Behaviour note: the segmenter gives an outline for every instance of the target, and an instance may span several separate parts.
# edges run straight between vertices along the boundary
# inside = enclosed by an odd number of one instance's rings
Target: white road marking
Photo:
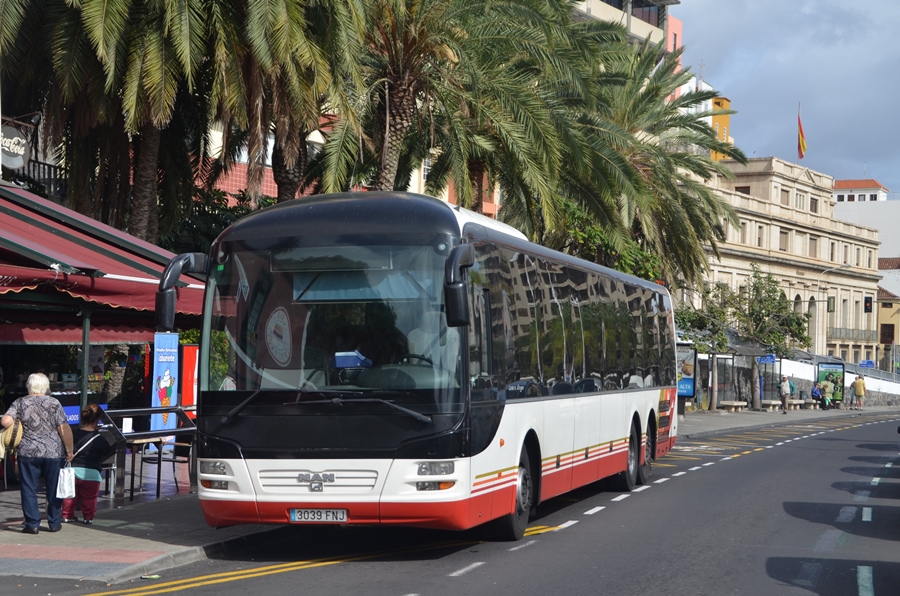
[[[835,529],[825,531],[816,544],[814,548],[814,552],[826,552],[833,551],[844,533],[845,532]]]
[[[857,566],[857,576],[858,592],[859,596],[874,596],[873,569],[871,566]]]
[[[809,435],[805,435],[807,436],[803,436],[802,438],[808,438],[811,436]]]
[[[686,472],[682,471],[683,472],[678,472],[671,475],[674,477],[676,477],[681,476],[686,474]]]
[[[570,527],[578,523],[578,521],[576,520],[570,520],[562,524],[557,527],[557,530],[559,530]]]
[[[667,478],[662,478],[655,481],[654,480],[654,484],[657,484],[665,482],[669,480],[668,476]]]
[[[709,462],[702,464],[703,467],[710,466],[715,464],[715,462]]]
[[[836,523],[847,523],[852,522],[855,518],[858,508],[851,506],[842,507],[838,516],[835,520]]]
[[[872,508],[870,507],[863,507],[862,512],[862,521],[867,522],[871,522],[872,520]]]
[[[871,481],[871,485],[873,486],[877,486],[879,483],[881,479],[881,478],[876,477]]]
[[[775,446],[779,446],[784,445],[784,442],[780,442],[775,444],[777,445]]]
[[[652,488],[648,485],[646,485],[636,488],[631,491],[633,493],[641,492],[650,488]]]
[[[818,580],[822,570],[822,566],[821,563],[815,562],[806,562],[801,565],[801,570],[799,575],[792,583],[799,586],[811,589],[815,589],[818,583]]]
[[[770,449],[774,447],[771,445],[765,447],[766,449]]]
[[[629,497],[631,495],[627,494],[623,494],[611,499],[611,501],[616,502],[621,501]]]
[[[696,466],[689,469],[689,471],[701,470],[701,466]]]
[[[858,491],[854,497],[854,502],[864,502],[868,501],[870,495],[870,491]]]
[[[586,515],[592,515],[601,511],[605,509],[605,507],[601,506],[597,507],[596,507],[589,510],[584,513]]]
[[[516,551],[524,548],[534,544],[538,541],[532,540],[525,543],[515,547],[508,549],[510,551]]]
[[[484,562],[476,562],[454,572],[448,575],[451,577],[458,577],[463,575],[485,564]]]
[[[888,468],[892,467],[892,462],[888,462],[890,463],[886,463],[884,467]]]

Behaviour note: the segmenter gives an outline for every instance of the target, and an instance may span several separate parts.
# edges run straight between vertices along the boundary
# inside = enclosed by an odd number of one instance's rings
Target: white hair
[[[32,395],[45,395],[49,389],[50,383],[48,377],[42,373],[32,373],[26,381],[26,390]]]

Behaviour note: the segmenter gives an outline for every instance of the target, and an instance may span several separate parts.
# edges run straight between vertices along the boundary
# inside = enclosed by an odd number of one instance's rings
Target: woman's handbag
[[[64,467],[60,469],[56,493],[56,497],[60,499],[70,499],[75,497],[75,473],[69,462],[67,462]]]
[[[5,459],[6,455],[6,451],[13,451],[17,448],[21,441],[24,429],[21,421],[16,418],[12,425],[0,432],[0,460]]]

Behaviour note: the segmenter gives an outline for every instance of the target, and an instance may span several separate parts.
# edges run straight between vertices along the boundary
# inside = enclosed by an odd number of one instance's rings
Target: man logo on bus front
[[[309,490],[312,492],[322,492],[324,487],[325,482],[333,483],[335,481],[333,473],[314,473],[310,474],[306,473],[300,473],[298,476],[298,482],[302,483],[305,482],[309,483]]]

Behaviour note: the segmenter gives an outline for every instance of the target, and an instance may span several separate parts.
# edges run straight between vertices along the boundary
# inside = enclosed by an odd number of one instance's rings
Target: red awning
[[[153,311],[155,307],[155,294],[162,271],[174,254],[16,187],[0,186],[0,294],[47,286],[82,299],[118,308]],[[203,280],[185,277],[178,289],[177,312],[185,314],[200,314],[202,308]]]
[[[0,344],[11,345],[30,345],[34,344],[49,345],[81,345],[83,331],[81,325],[75,324],[46,324],[13,322],[8,324],[0,324]],[[90,330],[90,344],[95,345],[130,344],[139,344],[152,343],[154,339],[154,332],[152,328],[145,326],[136,327],[129,325],[92,324]]]

